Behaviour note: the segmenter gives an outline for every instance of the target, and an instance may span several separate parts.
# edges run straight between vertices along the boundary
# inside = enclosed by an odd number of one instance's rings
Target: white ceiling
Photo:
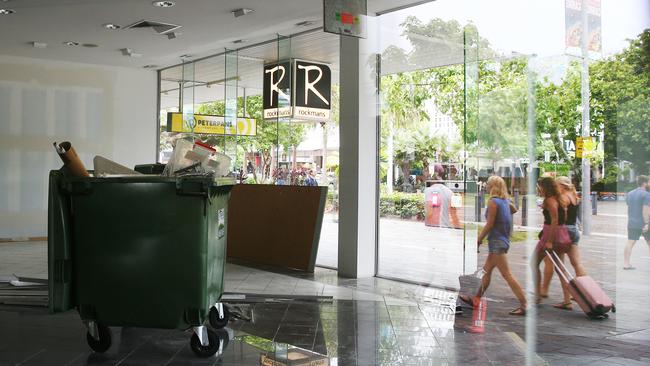
[[[246,38],[248,45],[271,39],[277,34],[291,35],[306,29],[294,24],[307,20],[316,21],[313,27],[322,25],[322,0],[239,0],[235,1],[197,0],[175,0],[176,6],[169,8],[154,7],[151,0],[10,0],[0,2],[0,7],[16,10],[15,14],[0,17],[0,53],[7,55],[131,67],[141,67],[152,63],[161,67],[180,63],[179,55],[188,54],[199,57],[221,52],[226,48],[239,48],[247,44],[234,45],[232,41]],[[148,29],[139,29],[110,31],[103,28],[101,24],[112,23],[126,26],[143,19],[182,25],[180,37],[171,40]],[[369,14],[422,2],[412,0],[368,0]],[[255,12],[236,19],[230,12],[237,8],[252,8]],[[64,45],[65,41],[98,44],[97,48],[72,47]],[[126,57],[119,51],[123,48],[131,48],[135,52],[143,55],[139,58]],[[40,49],[32,47],[32,41],[47,43],[47,48]]]

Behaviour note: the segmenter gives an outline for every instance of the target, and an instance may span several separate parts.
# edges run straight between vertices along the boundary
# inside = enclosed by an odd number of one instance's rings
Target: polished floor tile
[[[489,292],[488,311],[482,330],[477,330],[472,309],[465,309],[462,314],[455,315],[456,292],[401,283],[377,278],[355,280],[338,277],[335,271],[320,268],[313,274],[301,274],[227,264],[225,285],[228,292],[262,294],[253,301],[232,301],[230,305],[243,306],[253,314],[253,321],[236,320],[229,323],[227,330],[218,332],[226,344],[220,355],[206,359],[197,358],[189,348],[190,331],[113,327],[113,345],[105,354],[92,353],[86,343],[86,331],[75,311],[51,315],[45,308],[0,306],[0,365],[259,365],[263,362],[280,365],[291,356],[331,365],[519,365],[526,364],[526,318],[508,316],[508,311],[516,305],[506,285],[499,279],[494,280]],[[535,348],[540,362],[552,365],[626,365],[647,364],[650,359],[648,348],[650,322],[645,305],[650,298],[644,268],[635,274],[625,273],[611,274],[615,269],[611,263],[600,263],[587,255],[587,262],[598,280],[613,278],[610,291],[615,292],[620,311],[607,321],[589,321],[579,311],[559,312],[546,303],[537,308]],[[39,276],[46,276],[44,243],[0,244],[0,275],[15,273]],[[516,257],[521,249],[514,249],[512,271],[521,272],[526,262]],[[331,296],[331,298],[304,298],[303,295]],[[559,296],[559,289],[554,286],[551,296]]]

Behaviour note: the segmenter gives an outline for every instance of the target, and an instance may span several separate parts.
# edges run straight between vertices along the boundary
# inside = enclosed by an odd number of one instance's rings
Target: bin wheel
[[[96,340],[88,331],[87,336],[87,342],[90,348],[94,351],[98,353],[104,353],[110,348],[112,340],[111,339],[111,330],[106,326],[99,324],[97,325],[99,340]]]
[[[216,329],[221,329],[227,325],[230,317],[229,311],[225,305],[221,308],[223,308],[223,318],[218,317],[220,316],[216,307],[212,307],[209,312],[209,322],[212,327]]]
[[[209,344],[206,346],[201,345],[199,338],[196,334],[192,334],[190,345],[193,352],[199,357],[205,358],[213,356],[219,349],[220,343],[220,339],[216,333],[210,329],[206,329],[208,337]]]

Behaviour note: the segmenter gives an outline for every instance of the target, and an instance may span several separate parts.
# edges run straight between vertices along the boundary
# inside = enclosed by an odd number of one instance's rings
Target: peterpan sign
[[[294,59],[265,65],[264,70],[263,105],[265,119],[286,118],[291,118],[303,120],[309,120],[326,121],[330,119],[331,101],[331,68],[326,64]]]

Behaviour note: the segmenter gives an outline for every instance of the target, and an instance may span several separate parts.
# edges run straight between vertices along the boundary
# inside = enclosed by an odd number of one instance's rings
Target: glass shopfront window
[[[167,163],[176,140],[180,138],[202,140],[231,158],[230,174],[244,184],[315,185],[328,186],[328,192],[316,264],[334,268],[337,264],[338,224],[338,70],[338,37],[318,31],[289,37],[280,37],[273,41],[236,50],[227,50],[221,54],[195,61],[185,59],[182,64],[160,71],[160,126],[159,162]],[[321,120],[286,118],[264,118],[263,88],[264,66],[283,60],[302,60],[326,64],[331,70],[331,101],[330,118]],[[169,113],[181,113],[187,116],[194,115],[222,116],[225,122],[244,119],[247,124],[245,129],[237,129],[234,134],[208,134],[171,132],[168,123]]]
[[[643,183],[650,168],[647,119],[649,110],[647,55],[650,33],[648,3],[606,1],[447,1],[440,0],[378,16],[381,59],[381,132],[379,148],[378,276],[427,286],[461,289],[461,294],[474,296],[474,315],[488,322],[469,326],[470,331],[490,332],[489,324],[510,327],[524,343],[523,353],[534,364],[540,357],[555,365],[577,357],[560,344],[578,338],[591,342],[624,339],[618,335],[648,327],[647,319],[636,314],[650,288],[631,273],[647,266],[647,253],[641,231],[633,228],[642,224],[640,196],[648,189]],[[598,309],[587,310],[592,318],[610,318],[598,324],[589,320],[581,309],[579,295],[564,291],[551,261],[546,258],[546,246],[562,256],[570,277],[589,275],[619,311],[600,317]],[[543,232],[556,231],[552,203],[559,201],[557,233],[566,229],[570,237],[564,245],[560,239],[546,240]],[[461,276],[483,277],[488,293],[464,289]],[[527,316],[519,322],[501,317],[511,311]],[[487,314],[476,314],[478,303],[488,306]],[[494,229],[489,217],[500,213]],[[536,268],[540,269],[539,290],[536,285]],[[505,212],[509,202],[515,214]]]

